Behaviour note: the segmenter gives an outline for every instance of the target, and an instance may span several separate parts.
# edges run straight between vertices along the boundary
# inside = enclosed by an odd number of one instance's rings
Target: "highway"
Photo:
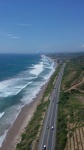
[[[61,83],[64,70],[65,66],[65,63],[64,63],[61,68],[58,75],[55,85],[52,92],[50,96],[50,102],[45,118],[42,131],[41,136],[39,141],[38,150],[43,150],[44,145],[46,145],[46,150],[53,150],[55,149],[56,137],[57,120],[58,107],[59,95],[60,91],[60,87]],[[53,130],[51,129],[53,125],[54,129]],[[49,126],[49,129],[46,128]]]

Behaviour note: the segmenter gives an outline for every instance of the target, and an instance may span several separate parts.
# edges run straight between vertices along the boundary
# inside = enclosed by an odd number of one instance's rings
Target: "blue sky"
[[[80,51],[84,51],[84,0],[0,0],[0,52],[9,53],[28,53],[32,52],[36,53],[39,50],[43,52],[69,52]]]

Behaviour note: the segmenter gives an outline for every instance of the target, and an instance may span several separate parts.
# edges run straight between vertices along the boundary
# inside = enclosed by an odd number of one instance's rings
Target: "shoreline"
[[[19,143],[20,139],[21,139],[21,135],[24,131],[26,127],[31,119],[35,111],[35,110],[41,99],[45,90],[50,79],[49,77],[49,80],[42,86],[40,91],[39,92],[36,96],[31,103],[25,105],[21,110],[19,114],[14,122],[12,126],[7,133],[7,134],[3,142],[1,148],[0,146],[0,150],[15,150],[17,143]]]

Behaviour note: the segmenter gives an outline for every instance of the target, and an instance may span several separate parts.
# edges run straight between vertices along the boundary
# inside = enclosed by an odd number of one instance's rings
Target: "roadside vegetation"
[[[60,96],[59,100],[58,115],[57,131],[56,136],[56,150],[83,150],[84,148],[84,82],[83,77],[84,79],[84,56],[82,56],[80,57],[74,58],[68,61],[66,65],[62,82]]]
[[[49,103],[49,97],[53,87],[54,87],[54,84],[60,68],[60,66],[58,66],[56,70],[52,76],[51,77],[49,81],[45,91],[42,98],[39,103],[32,118],[29,123],[25,129],[25,130],[24,134],[23,132],[21,138],[21,142],[17,144],[16,149],[17,150],[37,150],[38,143],[40,136],[42,128],[42,127],[44,120],[45,116]]]
[[[67,62],[64,75],[62,83],[62,90],[65,90],[63,91],[67,90],[73,86],[78,84],[84,80],[84,56],[81,56],[79,57],[71,59],[69,62]],[[82,89],[84,88],[84,84],[83,82]],[[81,86],[80,84],[79,86]]]

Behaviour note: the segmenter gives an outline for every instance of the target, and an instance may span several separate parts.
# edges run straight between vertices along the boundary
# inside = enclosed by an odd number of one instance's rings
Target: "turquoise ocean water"
[[[0,146],[1,146],[4,139],[7,133],[7,132],[12,125],[19,113],[22,107],[26,104],[30,103],[36,95],[40,90],[42,86],[43,85],[47,82],[49,78],[54,71],[54,62],[48,57],[43,55],[41,56],[37,54],[0,54]]]

